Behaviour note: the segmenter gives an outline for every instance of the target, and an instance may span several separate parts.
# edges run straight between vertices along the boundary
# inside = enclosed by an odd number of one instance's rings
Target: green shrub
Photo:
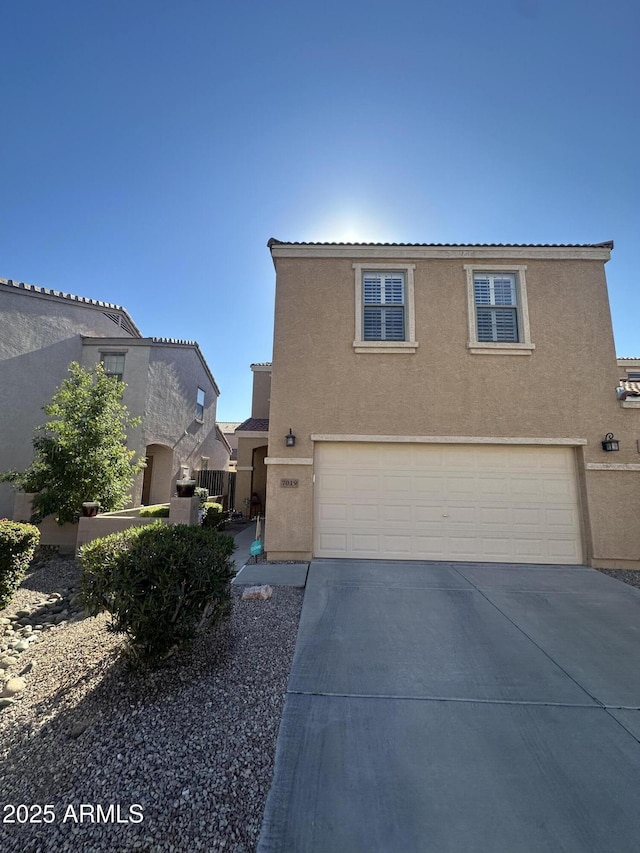
[[[154,505],[142,507],[139,512],[139,517],[146,518],[168,518],[170,513],[170,509],[169,505],[163,504],[157,504],[159,505]]]
[[[112,618],[110,630],[127,635],[129,653],[133,663],[152,663],[168,653],[175,645],[188,645],[200,628],[214,625],[227,615],[230,607],[230,582],[235,573],[231,559],[235,546],[233,538],[198,526],[156,524],[132,528],[89,543],[80,550],[80,559],[83,569],[82,589],[85,605],[92,616],[103,610],[109,611]]]
[[[30,524],[15,522],[4,519],[0,521],[0,609],[8,604],[25,574],[33,557],[40,535],[38,528]]]
[[[206,502],[202,509],[203,513],[202,526],[216,530],[223,530],[227,524],[228,518],[228,514],[224,512],[221,504],[213,502]]]
[[[199,500],[200,505],[202,508],[207,501],[209,496],[209,490],[203,487],[196,487],[194,491],[194,494]]]

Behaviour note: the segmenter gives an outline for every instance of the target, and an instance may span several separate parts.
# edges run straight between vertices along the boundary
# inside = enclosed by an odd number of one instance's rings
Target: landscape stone
[[[258,586],[247,587],[242,594],[242,599],[245,600],[255,599],[266,600],[271,598],[273,590],[270,585],[262,585]]]
[[[4,686],[2,693],[2,697],[10,697],[20,693],[26,689],[26,683],[23,678],[17,677],[9,679]]]

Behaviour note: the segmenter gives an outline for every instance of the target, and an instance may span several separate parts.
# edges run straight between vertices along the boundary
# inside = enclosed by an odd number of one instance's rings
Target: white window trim
[[[464,264],[464,268],[466,272],[467,282],[468,326],[469,336],[467,346],[471,354],[531,355],[535,347],[531,340],[526,283],[526,265],[516,265]],[[509,272],[516,275],[518,328],[521,339],[519,342],[490,342],[478,340],[477,331],[474,279],[474,273],[491,273],[493,272]]]
[[[399,263],[380,263],[376,262],[367,264],[352,264],[355,274],[355,335],[353,346],[356,353],[385,353],[410,354],[414,353],[419,345],[415,338],[414,272],[415,264]],[[377,341],[363,340],[363,301],[362,280],[364,272],[374,272],[379,271],[395,271],[403,273],[405,278],[405,329],[406,341]]]

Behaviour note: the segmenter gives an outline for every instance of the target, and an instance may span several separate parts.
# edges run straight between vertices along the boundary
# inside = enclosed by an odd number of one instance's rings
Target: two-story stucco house
[[[640,567],[640,425],[636,414],[619,399],[620,369],[616,360],[604,267],[614,243],[577,245],[473,245],[289,243],[271,239],[269,245],[276,271],[275,324],[269,423],[266,549],[270,559],[324,557],[588,564],[598,567]],[[620,449],[605,451],[603,441],[612,433]]]
[[[47,420],[42,409],[67,374],[68,363],[76,361],[88,369],[102,360],[106,371],[127,383],[124,400],[133,416],[141,416],[141,424],[128,435],[129,446],[147,459],[147,467],[134,486],[134,503],[152,503],[169,501],[177,477],[203,468],[226,470],[230,448],[215,426],[218,386],[196,342],[144,337],[123,307],[0,278],[0,436],[0,470],[21,470],[31,462],[33,429]],[[14,493],[9,484],[0,484],[0,517],[13,515]]]

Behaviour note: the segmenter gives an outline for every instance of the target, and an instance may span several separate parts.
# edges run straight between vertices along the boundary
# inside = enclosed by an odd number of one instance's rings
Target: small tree
[[[91,371],[87,371],[74,361],[68,368],[69,375],[55,392],[51,402],[43,409],[50,419],[44,426],[37,428],[33,442],[35,459],[24,472],[10,471],[0,475],[0,480],[14,483],[20,490],[37,493],[33,501],[32,522],[39,523],[46,515],[55,514],[59,524],[78,521],[83,501],[98,501],[105,511],[123,508],[130,499],[129,493],[135,476],[143,465],[143,460],[135,460],[135,451],[126,449],[127,428],[138,425],[140,418],[132,418],[121,400],[125,387],[123,383],[105,374],[103,366],[99,364]]]

